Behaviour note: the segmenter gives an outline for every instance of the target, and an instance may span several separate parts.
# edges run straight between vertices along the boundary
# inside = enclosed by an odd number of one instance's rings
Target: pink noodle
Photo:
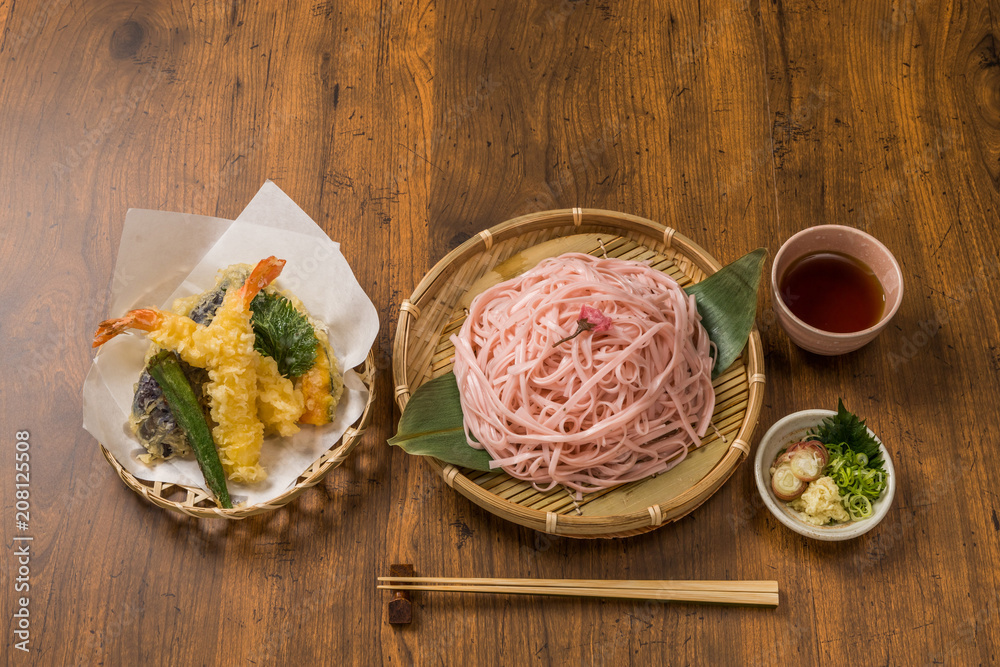
[[[451,338],[456,350],[454,368],[460,392],[467,438],[471,446],[489,451],[495,466],[543,491],[560,484],[581,494],[661,473],[680,462],[705,433],[716,401],[711,380],[711,344],[696,309],[694,297],[686,295],[674,280],[642,263],[573,253],[546,260],[521,276],[491,288],[475,298],[461,331]],[[610,331],[588,331],[554,348],[553,343],[575,332],[582,304],[596,308],[613,321]]]

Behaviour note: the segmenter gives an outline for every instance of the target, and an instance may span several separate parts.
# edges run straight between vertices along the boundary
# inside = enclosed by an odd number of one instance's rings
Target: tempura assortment
[[[333,420],[343,388],[342,377],[323,326],[312,318],[298,299],[271,286],[286,262],[270,256],[253,267],[238,263],[220,271],[214,288],[202,294],[176,300],[170,312],[151,308],[130,311],[123,317],[100,323],[93,342],[95,348],[128,329],[144,331],[153,344],[147,356],[147,366],[136,384],[130,419],[130,428],[149,453],[141,457],[148,464],[193,452],[189,435],[178,423],[176,406],[169,404],[148,366],[163,349],[173,352],[211,428],[211,436],[227,478],[234,482],[253,483],[267,478],[259,459],[265,433],[290,436],[299,431],[299,424],[322,425]]]

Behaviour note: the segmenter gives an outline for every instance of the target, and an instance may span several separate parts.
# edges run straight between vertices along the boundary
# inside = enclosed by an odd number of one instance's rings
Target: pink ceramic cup
[[[890,251],[880,242],[870,235],[854,228],[838,225],[820,225],[800,231],[787,240],[780,248],[773,261],[771,275],[772,304],[779,323],[796,345],[808,351],[823,355],[832,356],[854,351],[874,339],[889,322],[899,308],[903,292],[903,278],[899,265]],[[871,267],[882,285],[886,299],[882,318],[874,326],[857,332],[845,333],[828,332],[809,325],[794,315],[785,304],[779,293],[780,278],[793,262],[804,255],[823,251],[835,251],[855,257]]]

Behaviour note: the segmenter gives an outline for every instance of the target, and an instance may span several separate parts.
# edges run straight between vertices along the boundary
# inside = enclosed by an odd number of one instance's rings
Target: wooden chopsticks
[[[378,577],[378,589],[540,595],[654,600],[776,607],[779,602],[777,581],[680,581],[658,580],[582,580],[548,579],[473,578],[404,577]]]

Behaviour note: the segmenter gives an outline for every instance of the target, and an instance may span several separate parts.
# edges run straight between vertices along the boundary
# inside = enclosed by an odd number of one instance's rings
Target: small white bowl
[[[765,434],[758,445],[754,465],[756,484],[763,501],[773,515],[788,528],[804,536],[823,541],[840,541],[855,538],[871,530],[885,517],[891,505],[896,487],[895,471],[889,454],[879,438],[868,428],[868,433],[879,442],[887,478],[887,487],[878,500],[873,503],[873,515],[866,519],[833,526],[814,526],[799,519],[794,511],[776,497],[772,491],[769,469],[781,449],[804,439],[808,431],[816,427],[826,418],[836,415],[835,410],[811,409],[793,413],[776,422]]]

